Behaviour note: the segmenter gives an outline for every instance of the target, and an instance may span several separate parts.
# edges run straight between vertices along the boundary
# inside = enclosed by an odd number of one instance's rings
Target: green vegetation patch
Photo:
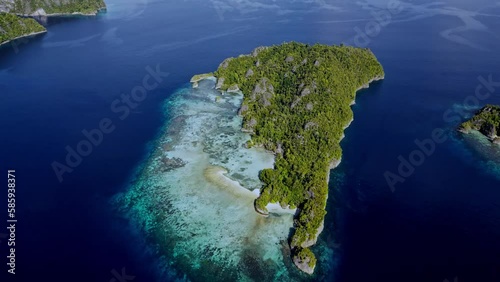
[[[292,248],[301,248],[302,252],[312,253],[307,248],[315,243],[318,231],[322,228],[328,191],[327,177],[332,161],[340,159],[341,155],[340,141],[344,130],[353,117],[350,106],[354,99],[356,90],[375,79],[384,78],[383,68],[370,50],[345,46],[309,45],[292,42],[276,46],[256,48],[251,55],[228,59],[221,64],[215,74],[218,79],[217,87],[222,90],[237,86],[245,95],[240,111],[243,118],[243,129],[253,136],[248,146],[262,146],[276,153],[275,168],[262,170],[259,178],[265,183],[260,196],[255,203],[256,210],[266,213],[266,204],[279,202],[283,206],[298,207],[300,212],[295,221],[295,230],[291,243]]]
[[[41,8],[48,14],[69,14],[76,13],[89,14],[93,14],[102,9],[106,7],[103,0],[15,0],[13,9],[9,12],[19,14],[30,14]]]
[[[34,33],[41,32],[45,31],[45,28],[33,19],[29,18],[25,18],[19,17],[15,15],[6,13],[0,13],[0,44],[2,44],[13,39],[24,36]]]
[[[307,248],[303,248],[305,249],[300,249],[296,252],[295,257],[297,257],[300,261],[304,261],[307,262],[308,266],[313,269],[316,266],[317,260],[311,250]]]
[[[486,105],[480,110],[469,120],[465,122],[460,125],[459,130],[467,133],[471,130],[475,130],[479,131],[483,134],[490,138],[496,138],[500,130],[500,106],[492,105]]]
[[[213,76],[215,74],[211,73],[207,73],[205,74],[198,74],[193,76],[190,81],[193,83],[193,82],[197,82],[202,80]]]

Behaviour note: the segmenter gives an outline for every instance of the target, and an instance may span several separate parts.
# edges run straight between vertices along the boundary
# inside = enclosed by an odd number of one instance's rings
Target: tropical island
[[[368,49],[345,46],[311,45],[292,42],[270,47],[258,47],[250,54],[224,60],[213,75],[217,78],[216,89],[227,93],[241,91],[244,95],[239,113],[243,118],[242,131],[247,132],[252,136],[246,147],[259,146],[275,153],[274,169],[265,169],[260,172],[259,178],[264,184],[259,196],[254,203],[256,211],[265,216],[269,215],[268,207],[278,205],[283,209],[290,210],[297,209],[294,221],[294,230],[289,242],[294,264],[305,273],[313,274],[317,261],[310,247],[314,245],[323,229],[328,193],[329,171],[340,163],[341,156],[340,142],[344,136],[343,132],[353,119],[353,114],[350,107],[354,102],[356,91],[367,86],[371,82],[384,78],[384,71],[374,54]],[[193,84],[213,74],[193,76]]]
[[[83,15],[95,15],[100,11],[107,8],[103,0],[46,0],[0,0],[0,11],[25,16],[45,16],[68,15],[72,15],[76,14]]]
[[[469,120],[461,124],[458,129],[459,131],[467,134],[474,130],[478,131],[487,137],[491,141],[496,144],[500,144],[500,138],[497,133],[500,132],[500,106],[492,105],[486,105],[481,109]]]
[[[0,46],[13,40],[46,32],[46,29],[35,20],[28,17],[43,17],[52,16],[75,15],[95,16],[102,10],[107,9],[103,0],[50,0],[46,1],[38,0],[0,0]]]

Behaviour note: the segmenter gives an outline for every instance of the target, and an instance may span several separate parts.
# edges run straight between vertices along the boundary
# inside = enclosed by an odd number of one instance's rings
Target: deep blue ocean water
[[[213,71],[224,58],[250,52],[254,47],[294,40],[307,43],[356,44],[356,27],[364,30],[366,23],[374,19],[372,11],[386,10],[386,1],[347,2],[315,1],[276,2],[214,1],[112,1],[108,2],[108,12],[95,18],[78,17],[51,19],[47,22],[48,33],[19,43],[17,49],[9,45],[0,47],[0,170],[15,169],[17,180],[17,281],[113,281],[113,270],[135,276],[135,281],[154,281],[157,271],[155,254],[144,243],[140,232],[110,210],[109,198],[126,188],[142,160],[148,156],[152,142],[165,120],[161,104],[177,89],[184,86],[193,74]],[[454,131],[459,122],[442,119],[446,110],[472,112],[477,108],[463,104],[480,83],[478,76],[500,81],[499,55],[500,38],[496,32],[500,26],[500,7],[491,0],[431,3],[427,1],[402,2],[403,9],[367,43],[385,68],[386,79],[359,93],[354,109],[354,119],[342,143],[344,154],[341,166],[331,174],[329,214],[321,238],[336,246],[338,266],[333,274],[337,281],[453,281],[500,281],[500,160],[493,149],[477,145],[478,141],[465,138]],[[53,161],[64,162],[66,145],[74,148],[83,138],[82,131],[97,128],[103,118],[110,118],[116,128],[60,183],[51,166]],[[446,138],[413,174],[391,192],[384,177],[386,171],[397,171],[400,155],[406,158],[417,148],[414,139],[428,139],[435,128],[444,128]],[[170,74],[123,120],[109,108],[113,101],[142,83],[147,65]],[[483,103],[500,104],[499,88]],[[7,249],[2,239],[0,255],[5,258]],[[5,202],[6,193],[1,192],[0,199]],[[2,258],[2,278],[6,269]]]

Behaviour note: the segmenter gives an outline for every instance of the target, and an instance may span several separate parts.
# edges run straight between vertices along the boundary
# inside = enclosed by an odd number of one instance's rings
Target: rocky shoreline
[[[370,80],[365,84],[361,86],[356,89],[356,92],[360,90],[369,88],[369,85],[373,82],[379,81],[385,79],[385,76],[378,76]],[[353,100],[353,103],[355,103],[355,100]]]
[[[296,267],[307,274],[313,274],[316,266],[315,261],[313,264],[313,257],[309,257],[297,251],[298,250],[304,250],[316,244],[319,236],[324,229],[324,218],[315,234],[310,235],[308,240],[301,243],[300,246],[295,246],[292,241],[289,247],[292,251],[292,260]],[[298,208],[292,209],[288,205],[284,207],[279,203],[269,203],[266,207],[266,211],[259,208],[254,203],[254,208],[257,213],[267,218],[272,213],[291,213],[297,216],[300,212]],[[212,72],[207,74],[202,74],[193,76],[190,81],[193,88],[197,88],[199,82],[205,79],[216,79],[216,85],[220,85],[215,88],[222,93],[231,93],[240,91],[238,87],[235,85],[225,91],[221,90],[219,86],[224,83],[224,78],[216,78]],[[326,183],[329,184],[330,171],[339,166],[341,162],[341,157],[340,159],[332,161],[327,169],[327,174]],[[372,82],[383,80],[386,76],[377,76],[370,80],[365,84],[357,88],[355,92],[357,92],[362,89],[368,88]],[[348,128],[353,119],[344,126],[344,129]],[[242,123],[241,131],[247,132]],[[355,99],[353,99],[351,105],[355,105]],[[326,207],[327,197],[324,203],[325,209]],[[241,112],[243,105],[241,105],[239,112]],[[256,195],[260,195],[260,191],[257,191]],[[341,141],[344,137],[344,134],[341,139]],[[276,152],[272,152],[271,153],[276,154]]]
[[[190,83],[191,83],[193,88],[198,88],[199,84],[198,83],[203,80],[208,79],[216,79],[213,75],[213,73],[204,73],[206,74],[201,74],[195,75],[190,79]]]
[[[369,87],[370,83],[384,78],[384,71],[374,54],[368,49],[345,46],[311,45],[293,42],[267,47],[257,47],[251,54],[225,59],[214,73],[215,80],[215,90],[225,96],[233,92],[244,95],[237,114],[242,117],[241,131],[250,134],[251,139],[245,144],[245,148],[262,147],[275,155],[274,168],[259,171],[259,179],[264,184],[253,206],[255,212],[260,215],[271,218],[270,214],[295,211],[288,242],[293,262],[301,271],[312,274],[318,261],[310,247],[315,244],[324,227],[328,194],[329,171],[332,166],[338,165],[341,154],[340,142],[344,137],[344,129],[348,127],[352,121],[352,112],[349,107],[353,104],[357,90]],[[193,76],[192,80],[194,88],[203,75]],[[345,58],[339,54],[349,54]],[[318,140],[322,134],[325,139]],[[344,67],[348,63],[350,68]],[[348,85],[360,85],[354,87]]]
[[[2,0],[0,3],[0,12],[4,13],[8,13],[23,17],[46,17],[69,16],[75,15],[90,16],[95,16],[99,13],[106,10],[106,3],[101,0],[97,1],[89,0],[67,1],[39,1],[17,0]]]
[[[28,34],[16,37],[4,42],[0,43],[0,47],[4,45],[6,45],[12,42],[13,41],[24,38],[28,38],[33,37],[37,35],[43,34],[47,33],[47,30],[43,30],[45,31],[35,32]]]
[[[80,12],[64,13],[51,13],[47,14],[43,8],[38,9],[34,12],[29,14],[20,14],[16,13],[17,16],[28,17],[40,18],[47,17],[54,17],[75,16],[97,16],[99,13],[104,12],[108,9],[105,6],[98,9],[93,12],[87,13]]]
[[[297,255],[293,255],[293,261],[297,268],[306,273],[310,274],[314,274],[315,265],[311,266],[310,262],[310,258],[303,259],[299,259]],[[303,248],[311,247],[317,243],[317,239],[324,229],[324,218],[316,233],[312,237],[312,238],[302,243],[300,247]],[[327,169],[327,178],[326,180],[328,186],[329,184],[330,174],[331,170],[337,168],[340,164],[342,159],[341,158],[337,160],[332,160],[332,161]],[[372,82],[383,80],[386,76],[379,76],[372,79],[367,83],[356,89],[356,93],[357,92],[362,89],[367,89]],[[353,120],[353,118],[344,128],[344,130],[349,127]],[[351,106],[355,104],[355,99],[352,100]],[[328,195],[325,201],[325,208],[327,203]],[[346,136],[343,135],[340,141]],[[291,246],[292,250],[295,247]]]
[[[481,109],[469,120],[461,124],[457,129],[460,132],[467,134],[474,130],[479,132],[485,136],[494,144],[500,145],[500,136],[498,136],[500,129],[500,106],[492,105],[486,105]]]

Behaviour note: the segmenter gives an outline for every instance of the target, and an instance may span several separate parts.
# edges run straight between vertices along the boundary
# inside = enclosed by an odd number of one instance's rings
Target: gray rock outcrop
[[[224,84],[225,78],[221,77],[223,78],[218,78],[217,81],[215,88],[216,89],[218,90],[222,88],[223,84]]]
[[[267,78],[262,78],[255,86],[253,91],[252,92],[251,96],[251,100],[256,101],[258,101],[262,106],[266,107],[271,105],[271,100],[274,94],[274,88],[273,86]]]
[[[313,274],[314,272],[314,268],[316,267],[311,267],[309,266],[310,260],[310,258],[307,258],[303,260],[298,257],[293,257],[293,261],[294,263],[297,267],[298,268],[304,272],[309,274]]]
[[[248,69],[245,75],[245,78],[247,78],[253,75],[254,73],[252,69]]]
[[[260,46],[256,48],[252,51],[251,56],[253,57],[257,57],[258,54],[264,50],[265,50],[269,47],[262,46]]]

